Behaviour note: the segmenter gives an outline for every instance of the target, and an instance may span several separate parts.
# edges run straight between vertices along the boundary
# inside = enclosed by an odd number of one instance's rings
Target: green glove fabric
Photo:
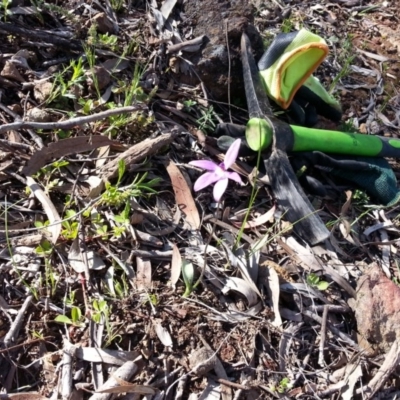
[[[342,114],[340,104],[324,88],[317,78],[313,77],[312,74],[328,54],[329,50],[325,41],[317,35],[310,32],[305,29],[299,31],[278,34],[258,63],[258,67],[268,95],[284,110],[289,109],[290,113],[297,124],[311,126],[315,123],[315,111],[333,120],[340,120]],[[313,117],[306,117],[309,113]]]
[[[319,114],[333,121],[340,121],[342,114],[340,103],[332,96],[327,92],[317,77],[310,76],[296,93],[293,100],[288,109],[289,113],[296,123],[303,126],[312,127],[317,123]]]
[[[396,204],[400,201],[400,191],[397,186],[397,180],[395,175],[386,159],[373,157],[353,157],[349,159],[337,156],[333,157],[320,152],[297,153],[292,164],[297,171],[300,165],[304,167],[314,166],[316,168],[327,172],[336,177],[355,183],[358,187],[362,189],[375,201],[386,206],[392,206]]]

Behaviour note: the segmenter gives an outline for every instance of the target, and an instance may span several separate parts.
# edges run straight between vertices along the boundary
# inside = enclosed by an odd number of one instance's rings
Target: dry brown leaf
[[[156,394],[156,389],[150,386],[141,385],[133,384],[124,380],[120,378],[113,374],[113,378],[119,385],[119,386],[102,389],[97,390],[96,393],[136,393],[146,395],[152,395]]]
[[[174,242],[172,245],[173,253],[172,252],[171,268],[171,284],[175,289],[175,286],[179,279],[181,273],[182,259],[180,252],[176,244]]]
[[[166,167],[168,173],[170,177],[174,192],[176,201],[179,208],[186,218],[186,222],[190,225],[192,230],[197,230],[200,226],[200,217],[191,193],[191,191],[182,174],[179,170],[177,166],[171,161],[169,161]]]
[[[345,217],[347,214],[351,205],[352,195],[352,191],[349,190],[345,192],[346,196],[346,200],[341,209],[341,214],[340,212],[341,217]]]
[[[43,396],[36,392],[23,392],[25,393],[7,394],[0,394],[0,400],[49,400],[44,396]]]
[[[54,205],[50,199],[45,193],[39,186],[32,177],[28,176],[27,179],[27,184],[34,195],[42,205],[42,206],[51,225],[46,228],[51,234],[51,240],[53,244],[55,244],[60,234],[61,230],[61,219]]]
[[[171,347],[172,349],[173,343],[173,342],[170,334],[167,329],[163,327],[160,323],[155,323],[154,325],[155,331],[158,337],[162,344],[166,347]]]
[[[136,393],[146,395],[154,395],[157,391],[153,388],[148,386],[140,385],[128,384],[128,385],[113,387],[104,389],[100,389],[94,393]]]
[[[176,4],[177,0],[165,0],[162,5],[161,8],[161,13],[165,19],[166,20],[168,19],[172,11]]]
[[[82,252],[79,244],[79,240],[77,237],[73,242],[70,248],[68,255],[68,260],[71,266],[75,272],[79,273],[83,273],[86,269],[86,261],[89,270],[103,270],[106,266],[100,255],[91,250],[87,250],[85,256]]]
[[[276,327],[282,326],[282,319],[280,313],[279,308],[280,288],[279,277],[277,273],[274,268],[268,266],[268,278],[267,276],[268,282],[263,282],[268,292],[269,304],[272,309],[274,313],[274,317],[271,321],[272,325]]]
[[[345,400],[349,400],[353,399],[354,394],[355,386],[358,381],[363,375],[363,373],[362,368],[360,364],[356,365],[352,364],[348,364],[346,368],[346,374],[345,379],[347,383],[346,387],[343,388],[342,395],[342,399]]]
[[[151,264],[150,260],[146,259],[144,259],[141,257],[136,257],[137,272],[136,275],[136,285],[138,290],[147,290],[151,288],[152,282],[152,271]]]
[[[105,136],[95,135],[97,136],[82,136],[60,140],[60,141],[52,143],[34,153],[22,171],[24,175],[29,176],[35,173],[53,159],[69,155],[92,150],[96,148],[109,145],[114,142]]]
[[[269,221],[274,215],[277,206],[273,206],[272,208],[265,213],[258,217],[252,221],[249,221],[244,224],[244,229],[252,229],[258,226],[263,225]],[[242,222],[236,221],[232,221],[232,223],[235,227],[239,228],[242,226]]]
[[[94,158],[97,158],[96,163],[96,168],[100,168],[105,164],[110,153],[110,146],[106,146],[102,147],[99,147],[99,148],[95,150],[94,155],[93,153]]]
[[[230,277],[225,280],[225,284],[221,291],[224,295],[232,291],[239,293],[244,296],[247,300],[249,307],[254,306],[258,301],[258,293],[254,291],[253,286],[245,280],[240,278],[234,277]]]
[[[89,362],[98,363],[102,363],[121,366],[128,361],[134,362],[141,357],[139,352],[135,351],[112,350],[108,349],[97,348],[91,347],[79,347],[72,350],[75,357],[82,360]]]

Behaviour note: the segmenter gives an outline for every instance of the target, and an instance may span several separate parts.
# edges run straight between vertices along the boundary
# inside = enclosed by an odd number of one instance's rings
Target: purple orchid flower
[[[242,185],[242,181],[239,175],[235,172],[231,172],[227,171],[235,162],[238,156],[241,140],[237,139],[232,144],[227,151],[224,162],[217,164],[212,161],[206,160],[191,161],[190,164],[209,171],[200,176],[196,181],[194,185],[194,191],[199,191],[210,185],[215,184],[213,191],[213,194],[215,201],[219,202],[227,187],[229,178],[230,179]]]

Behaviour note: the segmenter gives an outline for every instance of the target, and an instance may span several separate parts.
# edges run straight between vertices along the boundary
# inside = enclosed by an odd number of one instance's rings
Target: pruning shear
[[[263,161],[270,180],[271,186],[278,203],[284,209],[286,218],[292,223],[297,234],[313,245],[323,241],[328,238],[330,233],[320,218],[316,213],[302,189],[292,168],[287,154],[293,152],[319,151],[326,153],[372,157],[400,157],[400,140],[396,139],[352,133],[308,128],[300,126],[290,125],[274,116],[268,99],[266,87],[252,53],[251,45],[248,36],[243,33],[241,41],[241,52],[244,82],[249,115],[249,120],[246,127],[246,140],[249,147],[254,151],[261,151],[263,155]]]

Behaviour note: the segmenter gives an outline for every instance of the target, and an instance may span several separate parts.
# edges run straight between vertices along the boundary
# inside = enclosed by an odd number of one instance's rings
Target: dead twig
[[[101,120],[109,117],[109,116],[132,112],[145,109],[144,105],[137,105],[133,106],[123,107],[111,109],[87,116],[82,116],[63,121],[57,122],[48,122],[44,123],[36,122],[23,121],[15,122],[7,124],[0,126],[0,133],[3,133],[12,130],[24,129],[28,128],[37,129],[52,130],[57,129],[70,129],[76,126],[80,126],[89,123]]]
[[[362,348],[347,335],[328,323],[327,322],[327,326],[330,331],[336,336],[348,344],[356,350],[362,353],[364,352]],[[321,317],[320,317],[311,311],[309,310],[303,310],[302,313],[307,316],[314,320],[322,325],[323,322]]]
[[[329,310],[327,305],[324,305],[323,312],[321,328],[321,336],[319,346],[319,353],[318,364],[322,367],[326,366],[325,365],[324,356],[324,351],[326,336],[326,328],[327,322],[328,310]]]
[[[26,297],[26,298],[9,330],[4,338],[4,346],[8,348],[12,342],[14,342],[18,336],[19,332],[20,329],[24,319],[25,314],[32,301],[34,295],[30,295]]]
[[[61,382],[62,386],[61,392],[63,400],[67,400],[70,398],[72,391],[72,373],[74,353],[77,348],[71,344],[67,339],[64,339],[64,346],[62,362],[62,373],[61,378],[62,378]]]
[[[375,375],[368,384],[367,386],[362,388],[362,392],[366,399],[372,399],[375,394],[384,384],[388,379],[390,375],[398,366],[400,362],[400,347],[399,340],[395,340],[390,350],[387,354],[383,363]]]
[[[37,39],[42,40],[48,43],[59,45],[63,47],[68,48],[74,50],[82,50],[82,46],[80,42],[76,40],[72,39],[63,38],[59,36],[54,32],[34,30],[23,28],[18,26],[14,23],[10,23],[0,22],[0,30],[13,34],[31,39]]]

